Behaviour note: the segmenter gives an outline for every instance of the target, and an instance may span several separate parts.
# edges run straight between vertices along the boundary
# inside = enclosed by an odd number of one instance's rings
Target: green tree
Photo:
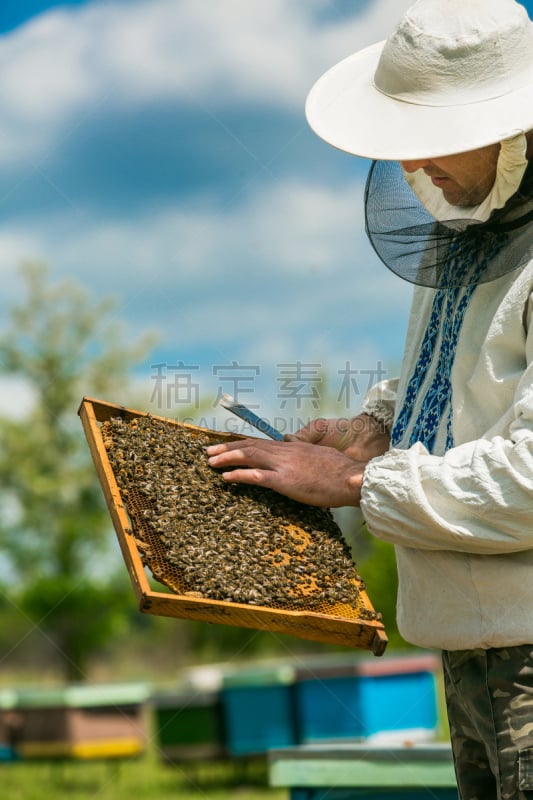
[[[128,583],[113,556],[111,524],[76,411],[83,395],[102,397],[119,388],[123,395],[133,365],[146,353],[150,343],[147,335],[132,343],[124,341],[124,334],[112,317],[113,303],[109,298],[95,303],[85,289],[71,280],[51,285],[45,266],[29,263],[20,268],[26,294],[22,304],[11,309],[9,330],[0,338],[0,373],[20,377],[33,393],[32,409],[23,420],[15,416],[0,417],[0,500],[4,512],[0,518],[0,545],[2,570],[9,578],[10,600],[36,625],[56,651],[66,679],[83,679],[91,650],[105,642],[124,618],[123,610],[130,596]]]

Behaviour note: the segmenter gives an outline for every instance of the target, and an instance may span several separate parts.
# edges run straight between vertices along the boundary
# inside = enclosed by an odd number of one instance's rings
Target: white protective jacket
[[[422,647],[455,650],[533,644],[533,262],[520,270],[476,287],[468,304],[458,338],[451,376],[454,446],[445,453],[446,420],[441,421],[432,455],[419,443],[407,449],[394,449],[368,463],[363,479],[361,509],[370,531],[377,537],[395,544],[399,577],[398,622],[402,637]],[[412,373],[430,313],[435,290],[417,287],[414,295],[400,380],[376,387],[361,409],[372,411],[376,397],[392,411],[401,407],[406,385]]]
[[[455,446],[443,455],[430,455],[420,443],[406,450],[394,449],[368,463],[363,480],[361,510],[372,534],[396,545],[399,578],[398,623],[404,639],[422,647],[452,649],[486,648],[533,642],[533,262],[525,269],[476,288],[466,312],[458,341],[452,376],[453,433]],[[400,398],[417,357],[417,344],[426,325],[434,290],[416,288],[402,372],[404,377],[396,388]],[[439,431],[435,453],[443,443],[446,431]]]

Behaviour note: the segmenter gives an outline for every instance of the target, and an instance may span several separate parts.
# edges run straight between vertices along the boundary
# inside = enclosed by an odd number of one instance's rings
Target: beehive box
[[[152,695],[151,702],[154,714],[154,729],[157,754],[165,762],[176,763],[198,759],[207,759],[220,758],[226,755],[224,744],[222,713],[219,691],[201,691],[190,689],[162,692]]]
[[[224,677],[221,693],[226,745],[229,755],[238,757],[262,754],[273,748],[294,746],[298,740],[298,723],[293,697],[294,672],[290,665],[270,665],[264,664],[247,669],[238,669]]]
[[[91,398],[83,398],[79,413],[141,612],[284,633],[299,638],[372,650],[376,656],[385,651],[387,639],[380,615],[374,610],[361,579],[353,565],[349,576],[339,574],[337,580],[334,564],[325,577],[322,572],[312,579],[306,572],[306,554],[313,549],[315,535],[321,535],[321,547],[336,546],[336,526],[327,519],[328,512],[294,502],[259,487],[245,487],[227,484],[220,478],[220,486],[208,484],[206,477],[217,472],[201,463],[179,463],[179,448],[172,454],[174,486],[164,500],[159,498],[159,473],[150,462],[152,448],[163,447],[159,440],[174,435],[176,443],[181,436],[207,443],[235,440],[242,437],[178,422]],[[206,548],[196,562],[187,561],[186,554],[200,543],[208,523],[212,529],[215,512],[215,541],[223,540],[228,553],[255,518],[263,522],[256,538],[248,536],[248,549],[241,553],[241,566],[227,577],[222,573],[230,567],[217,560],[218,554]],[[134,453],[123,470],[123,449],[116,437],[117,432],[134,430],[144,450],[138,464]],[[266,546],[270,548],[256,576],[256,586],[232,586],[245,571],[244,562],[262,553]],[[265,594],[266,575],[279,574],[279,583],[288,582],[281,600]],[[186,481],[182,484],[182,475],[201,472],[200,495],[192,498]],[[229,515],[224,495],[225,491],[246,494],[248,504],[243,510],[233,496]],[[147,570],[170,591],[157,591],[151,586]],[[164,505],[165,513],[162,522],[155,511]],[[347,582],[354,598],[349,601],[345,598]],[[335,595],[337,584],[344,592],[339,602]],[[306,524],[308,514],[314,515],[311,526]],[[270,505],[279,506],[273,518]],[[140,474],[137,487],[135,476],[136,470]],[[152,484],[153,497],[146,491]]]
[[[18,734],[20,726],[20,717],[16,709],[17,696],[15,691],[11,689],[0,689],[0,763],[10,761],[18,760],[18,754],[15,749],[18,738]]]
[[[334,739],[338,741],[374,738],[384,738],[390,741],[423,741],[435,738],[438,723],[436,674],[440,667],[440,659],[434,654],[415,654],[378,660],[346,658],[339,656],[314,659],[310,658],[297,668],[294,682],[295,704],[299,723],[300,743],[307,744]]]
[[[75,685],[53,688],[21,689],[12,691],[10,722],[12,746],[16,756],[25,759],[57,758],[90,759],[119,759],[139,756],[145,751],[147,736],[144,706],[148,696],[148,688],[143,684],[92,686]]]

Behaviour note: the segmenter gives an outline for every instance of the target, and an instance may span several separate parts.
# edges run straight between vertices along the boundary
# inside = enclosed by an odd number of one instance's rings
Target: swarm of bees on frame
[[[208,463],[205,447],[216,442],[212,435],[186,429],[160,419],[147,416],[128,420],[117,417],[103,423],[101,430],[108,457],[132,523],[132,532],[149,569],[154,540],[163,551],[170,572],[179,575],[180,593],[192,597],[298,610],[322,610],[330,605],[343,604],[356,611],[359,618],[379,619],[380,615],[362,605],[360,593],[365,587],[355,568],[349,548],[330,511],[301,504],[263,487],[227,483]],[[159,581],[165,584],[165,576],[152,571]]]

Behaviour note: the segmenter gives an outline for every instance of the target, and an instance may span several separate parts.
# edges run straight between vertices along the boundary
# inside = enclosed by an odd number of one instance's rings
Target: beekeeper
[[[533,26],[523,6],[513,0],[417,0],[386,42],[376,43],[336,64],[312,87],[305,110],[310,124],[320,137],[340,149],[372,160],[365,193],[366,230],[377,255],[392,272],[415,284],[401,375],[374,388],[349,426],[319,419],[283,443],[250,439],[208,448],[211,465],[236,468],[224,473],[227,480],[266,486],[304,502],[322,506],[359,505],[372,535],[395,544],[399,577],[398,622],[401,634],[409,643],[442,650],[448,712],[458,784],[461,800],[505,800],[533,797]]]

